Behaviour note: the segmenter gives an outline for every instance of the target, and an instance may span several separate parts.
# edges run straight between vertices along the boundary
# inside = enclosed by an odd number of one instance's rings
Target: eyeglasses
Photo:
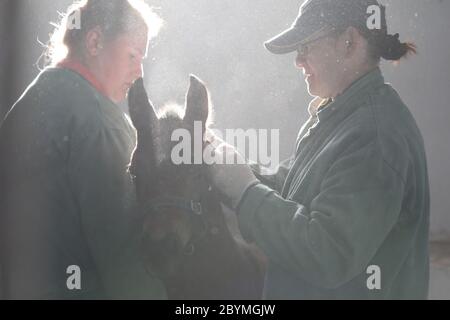
[[[327,32],[321,36],[318,37],[303,44],[299,45],[299,46],[297,49],[298,55],[302,57],[306,57],[309,54],[310,50],[312,44],[318,42],[318,41],[328,37],[335,33],[335,31],[329,31],[331,32]]]

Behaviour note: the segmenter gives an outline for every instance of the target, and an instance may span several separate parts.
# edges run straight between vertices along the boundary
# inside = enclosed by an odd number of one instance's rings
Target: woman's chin
[[[318,92],[314,86],[315,85],[313,85],[309,82],[307,82],[307,87],[308,93],[312,96],[318,96]]]
[[[312,94],[315,90],[314,76],[312,75],[307,75],[305,79],[306,85],[307,83],[307,88],[309,93]]]
[[[315,83],[311,81],[307,81],[307,90],[310,95],[314,97],[328,98],[327,97],[327,95],[323,89],[321,90]]]

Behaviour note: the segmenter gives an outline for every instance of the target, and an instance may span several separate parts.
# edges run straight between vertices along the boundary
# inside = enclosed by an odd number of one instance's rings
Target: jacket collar
[[[73,59],[66,59],[57,64],[57,67],[60,68],[67,69],[77,73],[90,83],[97,91],[106,97],[107,97],[106,91],[103,85],[90,70],[84,65],[78,61]]]
[[[318,111],[317,115],[320,121],[325,121],[337,112],[344,114],[351,113],[361,105],[357,103],[353,103],[358,99],[365,96],[375,88],[382,86],[384,83],[384,78],[379,67],[377,67],[357,80],[347,89],[330,103],[326,105]]]

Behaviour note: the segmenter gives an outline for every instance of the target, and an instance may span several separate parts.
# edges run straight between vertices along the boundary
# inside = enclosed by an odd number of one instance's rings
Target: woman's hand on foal
[[[215,148],[214,151],[223,157],[220,157],[225,160],[223,164],[216,163],[208,166],[208,174],[210,182],[225,196],[231,201],[232,209],[236,209],[240,202],[246,190],[259,182],[248,164],[246,164],[245,160],[233,146],[224,143]],[[232,163],[225,161],[232,159]]]

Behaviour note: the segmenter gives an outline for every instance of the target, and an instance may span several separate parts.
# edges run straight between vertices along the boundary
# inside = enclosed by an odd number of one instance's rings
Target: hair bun
[[[399,37],[399,33],[397,33],[393,35],[386,34],[386,38],[385,40],[387,44],[390,43],[394,44],[398,42],[400,42]]]
[[[397,33],[392,35],[386,34],[383,40],[382,48],[381,57],[388,60],[396,61],[407,55],[411,52],[416,53],[416,49],[414,44],[408,43],[402,43],[399,38],[399,34]]]

